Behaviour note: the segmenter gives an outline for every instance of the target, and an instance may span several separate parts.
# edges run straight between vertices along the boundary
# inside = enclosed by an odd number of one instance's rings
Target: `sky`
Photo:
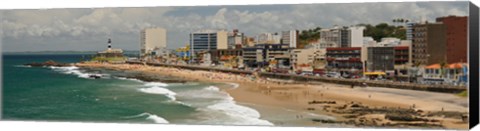
[[[363,23],[371,24],[386,23],[392,24],[392,19],[403,18],[414,20],[426,19],[433,22],[436,17],[452,15],[468,16],[468,2],[462,1],[456,2],[416,2],[394,3],[348,3],[334,4],[330,3],[308,4],[256,5],[208,6],[161,7],[109,8],[55,9],[33,9],[11,10],[0,10],[1,31],[0,31],[2,51],[7,52],[42,51],[98,51],[106,49],[108,37],[112,39],[112,47],[127,50],[140,50],[140,31],[145,28],[160,27],[167,29],[167,48],[172,49],[185,46],[189,38],[188,33],[204,29],[224,29],[228,30],[237,29],[249,36],[254,36],[261,33],[282,31],[296,29],[300,30],[318,27],[329,28],[335,25],[348,26]]]

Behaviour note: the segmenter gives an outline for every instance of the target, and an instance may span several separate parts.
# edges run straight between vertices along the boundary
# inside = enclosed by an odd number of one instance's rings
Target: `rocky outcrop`
[[[24,64],[24,65],[33,67],[37,67],[50,66],[63,67],[68,66],[72,66],[71,64],[65,63],[58,63],[52,60],[47,61],[42,63],[36,63],[36,62]]]

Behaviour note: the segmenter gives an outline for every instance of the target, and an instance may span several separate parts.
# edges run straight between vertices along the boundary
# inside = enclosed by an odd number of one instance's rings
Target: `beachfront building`
[[[282,44],[288,44],[289,46],[289,47],[293,48],[297,48],[297,45],[299,37],[299,31],[295,30],[292,30],[288,31],[284,31],[282,32],[282,36],[281,41],[282,39]]]
[[[210,50],[211,59],[213,64],[221,66],[227,68],[236,68],[243,67],[243,56],[242,58],[243,50],[241,49],[222,49],[218,50]]]
[[[257,44],[253,47],[251,47],[243,48],[243,59],[245,66],[250,67],[259,67],[284,68],[289,68],[289,63],[290,57],[289,52],[291,48],[289,48],[289,45],[285,44]]]
[[[255,47],[250,47],[242,48],[242,53],[244,64],[247,67],[262,67],[265,65],[267,65],[267,63],[265,63],[265,56],[262,46],[253,46]]]
[[[436,22],[438,22],[443,23],[446,27],[446,49],[447,63],[467,62],[467,41],[468,27],[467,29],[468,21],[468,17],[466,16],[444,16],[446,17],[442,17],[436,18]]]
[[[145,29],[140,32],[140,55],[142,56],[151,55],[151,53],[155,50],[165,49],[167,45],[166,29],[160,28],[156,27],[158,28],[149,28]]]
[[[298,73],[314,73],[323,74],[323,72],[326,66],[326,49],[306,48],[308,49],[293,49],[290,54],[291,56],[290,61],[292,68],[292,70]],[[318,72],[313,72],[316,71]]]
[[[227,40],[228,42],[227,32],[225,31],[205,30],[201,30],[203,31],[194,32],[190,34],[190,49],[191,57],[194,57],[190,60],[193,62],[198,61],[196,56],[199,52],[213,50],[223,49],[227,49],[228,47]]]
[[[326,69],[327,71],[331,71],[339,73],[343,75],[359,75],[363,70],[363,66],[364,60],[362,57],[362,51],[365,51],[360,47],[337,47],[335,48],[327,48],[326,51],[327,66]]]
[[[395,75],[397,76],[404,77],[408,77],[408,69],[412,66],[411,61],[411,47],[409,46],[403,46],[399,45],[399,46],[392,47],[394,48],[394,65]]]
[[[187,44],[186,46],[178,48],[175,50],[175,54],[178,60],[181,61],[188,61],[190,57],[190,46]]]
[[[416,24],[413,26],[412,51],[412,62],[417,65],[423,65],[421,66],[429,65],[437,63],[446,62],[446,35],[445,30],[446,32],[446,26],[441,23],[427,23],[429,22],[421,24]]]
[[[460,85],[464,85],[468,83],[468,64],[466,63],[454,63],[450,64],[442,63],[439,63],[430,65],[423,67],[424,70],[422,82],[428,84],[443,84]]]
[[[377,46],[379,47],[369,47],[367,48],[368,52],[367,66],[367,72],[382,72],[386,73],[387,76],[393,76],[394,74],[394,68],[395,52],[394,47],[383,47]]]
[[[246,44],[245,40],[244,33],[239,32],[239,30],[238,29],[234,29],[232,32],[228,32],[228,38],[227,42],[228,46],[228,49],[239,49],[244,45]]]

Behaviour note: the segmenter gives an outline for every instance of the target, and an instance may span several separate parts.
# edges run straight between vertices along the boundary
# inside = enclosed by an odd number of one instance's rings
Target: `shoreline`
[[[368,127],[401,127],[420,128],[424,127],[431,128],[462,129],[468,129],[468,123],[464,122],[458,118],[458,114],[463,114],[468,111],[468,108],[456,103],[463,101],[467,102],[466,98],[457,98],[452,94],[436,93],[420,91],[370,87],[364,88],[350,88],[344,85],[326,83],[314,84],[281,84],[265,79],[254,79],[250,76],[227,73],[192,70],[164,67],[157,67],[141,65],[119,64],[77,63],[76,66],[87,68],[102,68],[123,71],[138,71],[144,74],[165,75],[177,77],[189,81],[200,81],[224,83],[236,83],[240,86],[234,89],[224,90],[232,96],[237,103],[259,110],[262,119],[269,120],[277,126],[311,126],[316,127],[320,126],[335,127],[355,126]],[[284,109],[293,110],[283,116],[289,115],[289,118],[282,118],[282,120],[277,120],[276,115],[268,112],[274,112],[285,113]],[[396,114],[391,112],[405,112],[413,116],[405,116]],[[417,100],[423,96],[431,96],[423,100]],[[334,120],[321,118],[323,116],[335,118]],[[408,122],[404,120],[398,121],[393,118],[408,119]],[[449,117],[447,113],[456,114]],[[409,96],[405,94],[415,94],[420,96],[411,95]],[[317,118],[311,116],[315,115],[321,116]],[[314,115],[304,115],[309,113]],[[422,118],[410,120],[412,118]]]

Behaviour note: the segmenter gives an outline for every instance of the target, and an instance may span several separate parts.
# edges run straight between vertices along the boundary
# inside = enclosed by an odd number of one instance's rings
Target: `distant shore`
[[[368,87],[358,87],[352,88],[346,85],[323,83],[314,84],[284,83],[269,79],[250,75],[243,75],[228,73],[193,70],[181,69],[169,67],[156,67],[144,65],[132,64],[77,63],[76,66],[87,68],[99,68],[123,71],[134,71],[143,72],[143,74],[153,74],[173,76],[189,81],[200,81],[224,83],[235,83],[239,85],[236,89],[223,88],[239,103],[255,108],[261,113],[262,118],[270,121],[278,126],[328,126],[345,127],[345,126],[376,127],[444,128],[449,129],[468,129],[468,122],[462,121],[462,116],[468,115],[467,98],[460,97],[453,94],[399,89]],[[288,110],[288,114],[281,114],[291,118],[291,122],[282,121],[276,118],[278,114],[269,113],[273,110],[280,112]]]

